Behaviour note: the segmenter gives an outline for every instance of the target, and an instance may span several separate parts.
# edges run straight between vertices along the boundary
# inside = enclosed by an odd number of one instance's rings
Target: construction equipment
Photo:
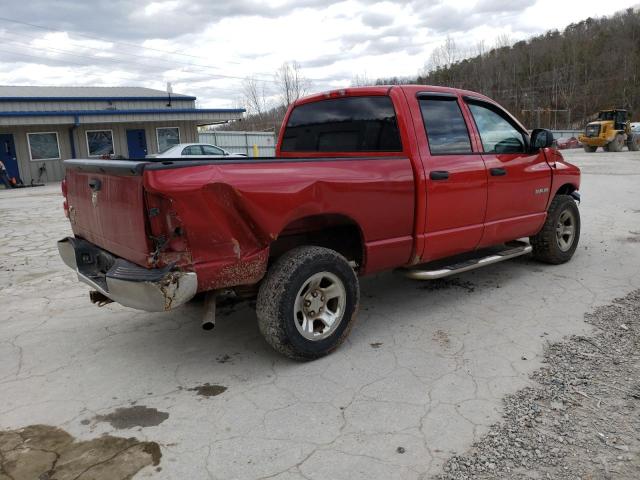
[[[621,109],[600,110],[596,121],[591,122],[586,125],[584,134],[580,135],[578,139],[582,144],[586,152],[595,152],[598,147],[603,147],[604,151],[615,152],[622,151],[625,144],[631,152],[640,150],[640,135],[632,132],[629,116],[627,110]]]

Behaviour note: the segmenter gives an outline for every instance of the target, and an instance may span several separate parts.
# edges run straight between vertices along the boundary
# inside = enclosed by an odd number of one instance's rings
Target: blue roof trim
[[[129,97],[125,96],[97,97],[57,97],[53,96],[49,97],[0,97],[0,102],[23,102],[46,101],[68,101],[72,102],[81,101],[138,101],[157,100],[167,101],[170,96],[166,95],[164,96],[148,96],[150,97],[132,96]],[[171,101],[195,101],[197,97],[189,96],[171,95]]]
[[[97,110],[57,111],[28,111],[0,112],[0,117],[28,117],[41,116],[50,117],[106,115],[146,114],[163,114],[188,113],[192,114],[207,113],[245,113],[246,109],[173,109],[168,108],[164,109],[139,109],[117,110]]]

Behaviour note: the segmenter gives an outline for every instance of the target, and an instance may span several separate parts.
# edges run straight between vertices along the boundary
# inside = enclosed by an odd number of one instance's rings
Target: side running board
[[[486,256],[476,258],[433,269],[428,269],[428,265],[419,266],[404,270],[404,274],[409,278],[416,280],[433,280],[468,271],[507,260],[532,252],[532,246],[524,242],[516,241],[504,246],[504,250],[499,251]]]

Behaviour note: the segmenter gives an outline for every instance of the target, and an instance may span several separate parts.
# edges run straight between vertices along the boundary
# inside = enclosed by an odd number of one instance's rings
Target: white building
[[[61,180],[64,175],[62,160],[72,158],[143,158],[146,154],[161,152],[175,143],[198,142],[197,126],[223,123],[240,118],[245,111],[241,109],[203,109],[195,107],[196,97],[137,87],[68,87],[0,86],[0,157],[11,176],[25,183]]]

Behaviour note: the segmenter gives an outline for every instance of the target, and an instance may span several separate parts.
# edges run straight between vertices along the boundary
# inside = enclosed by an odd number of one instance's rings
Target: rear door
[[[418,104],[420,111],[414,118],[420,155],[424,166],[427,179],[425,249],[422,258],[426,261],[444,257],[472,250],[478,245],[482,236],[487,197],[487,175],[482,156],[473,149],[467,123],[463,115],[457,95],[440,93],[424,93],[418,95]]]
[[[543,149],[533,152],[529,152],[529,136],[511,116],[495,104],[474,99],[465,99],[482,146],[482,154],[488,175],[488,192],[484,232],[480,246],[487,246],[531,235],[537,231],[544,222],[551,184],[551,169],[547,162]]]

